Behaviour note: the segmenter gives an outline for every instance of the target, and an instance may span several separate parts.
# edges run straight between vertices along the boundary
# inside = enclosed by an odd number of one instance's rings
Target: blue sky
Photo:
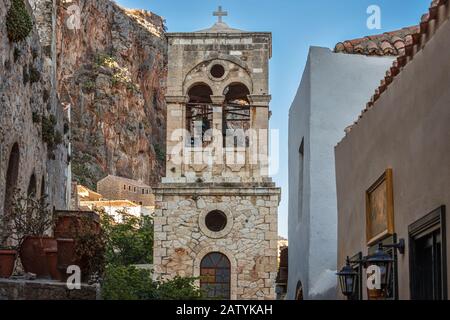
[[[333,48],[337,42],[398,29],[419,23],[421,15],[427,11],[432,0],[325,0],[321,1],[291,0],[120,0],[116,2],[125,7],[146,9],[166,18],[169,32],[186,32],[200,30],[210,26],[217,20],[211,15],[220,4],[230,15],[223,20],[232,27],[250,31],[269,31],[273,33],[273,57],[271,61],[270,78],[272,99],[271,108],[273,115],[271,121],[271,129],[280,129],[280,173],[273,178],[283,189],[282,201],[279,212],[279,229],[280,235],[287,237],[288,198],[288,181],[287,152],[288,120],[288,112],[298,87],[306,61],[309,46],[320,46]],[[370,5],[378,5],[381,9],[381,30],[368,30],[366,22],[369,15],[365,12]]]

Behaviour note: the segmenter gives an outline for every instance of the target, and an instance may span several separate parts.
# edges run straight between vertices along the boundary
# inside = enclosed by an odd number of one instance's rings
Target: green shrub
[[[156,291],[157,287],[155,282],[153,282],[151,274],[148,270],[140,270],[131,266],[127,266],[107,265],[101,288],[102,290],[102,298],[106,300],[152,300],[156,299]]]
[[[153,220],[149,217],[144,217],[140,218],[129,214],[124,211],[119,213],[121,219],[121,223],[116,223],[113,218],[104,212],[100,214],[101,218],[101,224],[107,238],[106,253],[106,259],[107,263],[117,265],[152,264],[153,248]]]
[[[196,278],[185,278],[177,277],[172,280],[163,282],[153,281],[152,274],[149,270],[139,269],[132,265],[141,264],[150,264],[152,260],[153,236],[153,220],[149,217],[136,217],[124,212],[120,212],[120,222],[116,222],[112,216],[103,211],[99,211],[102,230],[105,241],[106,253],[106,265],[101,284],[102,295],[105,300],[197,300],[203,298],[202,291],[195,284]]]
[[[112,72],[111,84],[115,87],[115,86],[124,85],[126,89],[134,93],[139,92],[138,85],[134,84],[131,78],[131,74],[127,68],[120,66],[117,60],[114,56],[106,54],[98,54],[95,59],[95,65],[98,69],[98,67],[102,67],[110,69]]]
[[[54,115],[50,115],[48,118],[44,116],[42,118],[42,137],[43,141],[49,145],[53,145],[54,143],[54,138],[56,123],[57,123],[56,119]]]
[[[95,62],[97,67],[104,67],[113,68],[118,67],[117,61],[116,61],[115,57],[112,56],[107,54],[101,54],[103,53],[96,55]]]
[[[75,240],[77,244],[75,250],[77,260],[83,261],[83,271],[87,278],[99,277],[104,273],[106,264],[105,257],[106,239],[104,230],[98,230],[96,225],[87,217],[82,217],[80,224],[74,224],[74,230],[76,235]]]
[[[56,130],[56,127],[57,121],[55,116],[51,114],[49,117],[42,116],[41,118],[42,136],[42,140],[47,144],[48,148],[49,151],[53,151],[58,145],[63,143],[63,136],[60,131]]]
[[[104,278],[101,286],[103,299],[108,300],[199,300],[203,298],[201,290],[195,284],[196,278],[185,278],[177,277],[172,280],[164,282],[153,281],[151,273],[147,270],[138,269],[132,266],[122,266],[108,265],[106,269]]]
[[[158,283],[157,298],[160,300],[198,300],[204,298],[204,296],[200,288],[195,285],[196,278],[188,278],[176,277],[172,280]]]
[[[18,42],[24,40],[30,33],[32,31],[33,25],[31,17],[28,12],[25,5],[24,0],[12,0],[11,6],[7,13],[6,22],[8,37],[10,41],[14,42]]]
[[[96,85],[94,81],[90,80],[88,80],[82,84],[82,87],[83,91],[88,92],[92,92],[95,88]]]
[[[88,161],[80,161],[75,155],[75,157],[72,161],[72,172],[74,180],[75,180],[80,184],[86,186],[91,189],[95,189],[95,187],[96,187],[91,178],[93,175],[91,171],[87,165],[85,163]]]

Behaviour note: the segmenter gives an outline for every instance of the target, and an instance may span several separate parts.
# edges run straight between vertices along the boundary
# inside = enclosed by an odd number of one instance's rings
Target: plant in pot
[[[76,261],[78,261],[82,271],[82,279],[85,281],[92,281],[100,278],[104,271],[106,260],[105,261],[106,241],[106,234],[97,224],[93,224],[89,216],[79,218],[82,223],[76,225],[75,238],[74,240],[76,245],[74,252]]]
[[[17,253],[17,247],[11,245],[11,241],[12,231],[11,225],[12,221],[10,213],[6,213],[1,217],[0,224],[0,278],[8,278],[12,275],[14,270]]]
[[[53,211],[49,209],[46,200],[46,195],[38,199],[32,195],[24,196],[19,191],[14,194],[12,210],[13,226],[13,235],[19,246],[19,254],[23,268],[26,273],[33,273],[39,278],[51,278],[51,276],[56,274],[56,260],[57,244],[56,240],[48,235],[54,226],[55,221]]]
[[[101,274],[104,247],[103,243],[104,239],[100,226],[100,216],[95,212],[61,211],[55,211],[56,223],[54,233],[57,243],[58,248],[57,257],[57,266],[60,276],[60,280],[64,281],[68,278],[67,268],[72,265],[80,266],[82,274],[82,281],[88,281],[93,274]]]

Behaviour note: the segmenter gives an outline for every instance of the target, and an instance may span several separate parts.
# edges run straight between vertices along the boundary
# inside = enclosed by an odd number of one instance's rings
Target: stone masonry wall
[[[278,238],[277,229],[277,213],[280,197],[280,190],[276,188],[228,188],[206,186],[193,188],[156,189],[156,197],[154,259],[156,277],[171,278],[175,276],[193,276],[198,277],[200,273],[200,263],[204,256],[212,252],[219,252],[227,256],[231,263],[231,300],[260,299],[275,299],[275,280],[277,273],[277,242]],[[204,220],[206,214],[214,210],[220,210],[227,215],[228,224],[224,231],[216,234],[207,229]]]
[[[0,215],[3,214],[6,189],[12,187],[6,185],[6,179],[10,154],[14,144],[18,144],[20,157],[18,180],[16,186],[23,191],[27,190],[32,174],[36,176],[36,191],[39,196],[41,188],[49,196],[48,201],[59,209],[65,209],[66,203],[65,192],[66,188],[67,150],[68,137],[64,133],[64,122],[62,108],[54,98],[56,94],[52,85],[52,75],[54,71],[54,65],[52,60],[44,50],[38,33],[39,27],[32,10],[25,0],[26,9],[33,22],[33,29],[24,41],[15,42],[8,40],[6,23],[0,24]],[[0,21],[6,21],[7,12],[11,6],[11,0],[0,0]],[[43,122],[53,117],[55,122],[54,126],[44,134]],[[55,139],[56,135],[60,137],[53,147],[49,147],[49,138]]]
[[[261,32],[209,33],[193,32],[195,33],[167,33],[169,44],[168,56],[170,62],[168,66],[167,97],[167,143],[166,174],[163,182],[169,183],[186,181],[191,183],[200,177],[209,182],[214,181],[253,182],[262,181],[268,174],[268,167],[265,155],[268,154],[268,141],[269,105],[271,98],[269,91],[269,62],[272,52],[272,33]],[[188,95],[191,88],[198,83],[206,84],[212,90],[215,106],[220,106],[225,100],[224,93],[230,85],[239,83],[245,86],[251,94],[247,97],[251,102],[249,126],[255,133],[250,148],[236,152],[223,152],[221,143],[216,138],[213,154],[215,164],[211,165],[194,159],[202,159],[203,150],[197,150],[185,147],[183,151],[186,158],[193,158],[189,163],[179,161],[177,154],[180,141],[187,137],[182,137],[180,129],[186,127],[186,109],[185,104],[189,99]],[[223,108],[214,108],[212,126],[220,137],[222,130]],[[224,77],[216,79],[210,75],[210,68],[216,64],[220,64],[225,70]],[[245,163],[235,163],[229,160],[234,156],[245,159]]]
[[[92,285],[82,284],[80,290],[68,290],[66,283],[47,280],[24,280],[0,279],[0,300],[82,300],[101,300],[100,287],[97,285]]]

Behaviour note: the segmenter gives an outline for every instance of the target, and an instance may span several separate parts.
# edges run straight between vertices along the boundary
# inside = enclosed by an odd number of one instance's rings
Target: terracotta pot
[[[57,252],[57,269],[59,273],[59,277],[62,281],[66,281],[69,275],[67,273],[67,268],[71,265],[80,265],[76,258],[75,247],[75,239],[59,238],[57,240],[58,249]]]
[[[15,250],[0,250],[0,278],[10,278],[14,270],[15,262],[17,255],[17,251]]]
[[[50,275],[53,280],[58,280],[58,281],[62,280],[62,279],[57,267],[58,253],[57,255],[58,250],[54,249],[45,249],[44,251],[46,255],[47,261],[47,265]]]
[[[36,274],[36,278],[50,278],[51,276],[49,271],[45,249],[50,249],[57,250],[57,243],[55,239],[50,237],[44,237],[28,236],[24,241],[21,246],[20,251],[20,256],[23,267],[25,272],[30,273]]]

